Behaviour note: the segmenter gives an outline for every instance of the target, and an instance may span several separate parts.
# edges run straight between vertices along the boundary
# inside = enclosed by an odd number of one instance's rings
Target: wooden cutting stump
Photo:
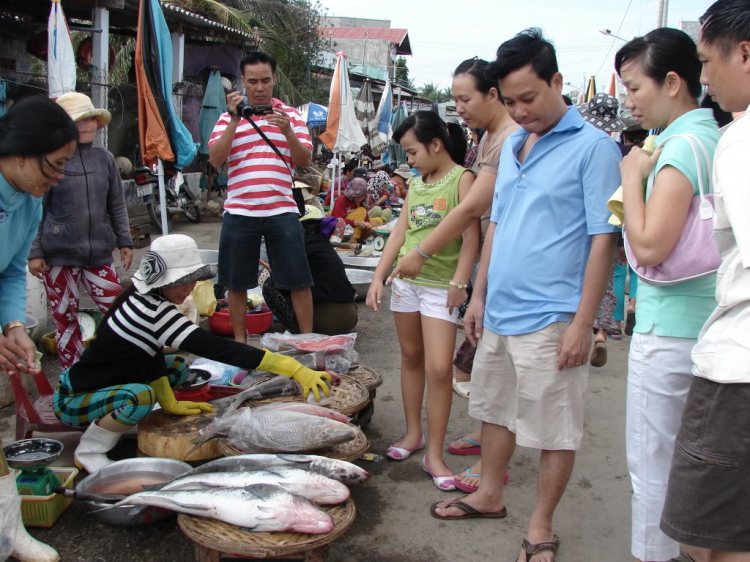
[[[195,415],[185,416],[180,416],[168,414],[161,409],[153,412],[138,424],[138,449],[147,456],[169,458],[184,461],[201,461],[221,457],[217,440],[210,440],[203,444],[186,458],[183,457],[194,447],[193,441],[201,437],[199,431],[209,425],[216,414],[216,410]]]

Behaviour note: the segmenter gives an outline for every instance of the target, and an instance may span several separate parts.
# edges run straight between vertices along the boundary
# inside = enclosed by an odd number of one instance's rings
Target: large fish
[[[136,493],[101,511],[120,506],[141,505],[155,506],[179,512],[218,520],[250,530],[258,532],[296,532],[314,534],[322,534],[330,532],[333,527],[333,522],[329,516],[317,506],[305,498],[291,494],[279,486],[259,484],[242,488],[212,488],[193,491],[147,491]]]
[[[330,419],[292,411],[277,410],[257,411],[244,407],[242,412],[228,433],[229,444],[242,451],[248,453],[303,453],[319,450],[350,441],[357,437],[357,429],[352,426]]]
[[[344,423],[349,423],[352,419],[337,411],[317,405],[298,402],[289,402],[285,403],[273,403],[260,406],[253,409],[255,413],[275,410],[292,411],[304,413],[310,415],[327,418]]]
[[[216,459],[191,470],[175,478],[172,482],[192,475],[219,472],[250,472],[264,470],[274,467],[289,467],[304,470],[322,475],[348,485],[358,484],[367,480],[371,476],[367,471],[350,462],[314,455],[292,454],[247,454]]]
[[[228,435],[230,443],[239,450],[249,453],[295,453],[313,451],[350,441],[356,437],[356,428],[327,417],[321,417],[287,409],[266,409],[262,408],[244,408],[239,411],[231,411],[214,419],[206,429],[204,435],[195,442],[195,446],[183,457],[188,458],[190,454],[207,441],[220,435]]]
[[[331,479],[322,475],[294,468],[284,467],[271,467],[263,471],[247,472],[219,472],[199,474],[195,474],[177,479],[162,487],[160,491],[179,490],[198,490],[206,488],[243,488],[257,484],[270,484],[279,486],[289,492],[303,497],[319,505],[333,505],[342,503],[350,498],[350,492],[347,486],[340,482]],[[150,486],[143,486],[147,490],[151,490]]]

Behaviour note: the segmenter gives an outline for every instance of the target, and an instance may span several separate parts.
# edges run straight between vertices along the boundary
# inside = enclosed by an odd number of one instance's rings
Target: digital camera
[[[256,105],[254,106],[250,104],[248,99],[245,95],[237,107],[237,114],[247,119],[255,115],[268,115],[273,113],[273,105]]]

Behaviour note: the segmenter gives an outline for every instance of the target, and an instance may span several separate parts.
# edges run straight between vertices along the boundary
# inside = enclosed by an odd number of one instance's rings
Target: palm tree
[[[426,84],[421,88],[420,93],[421,97],[437,103],[442,103],[452,99],[452,93],[450,88],[441,89],[440,87],[431,82]]]

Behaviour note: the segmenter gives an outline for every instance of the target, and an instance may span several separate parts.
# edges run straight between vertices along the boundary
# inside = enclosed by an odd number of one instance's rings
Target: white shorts
[[[458,324],[458,307],[454,307],[452,315],[446,306],[448,295],[448,290],[421,286],[406,282],[396,277],[393,281],[390,308],[392,312],[418,312],[423,316],[439,319]]]

